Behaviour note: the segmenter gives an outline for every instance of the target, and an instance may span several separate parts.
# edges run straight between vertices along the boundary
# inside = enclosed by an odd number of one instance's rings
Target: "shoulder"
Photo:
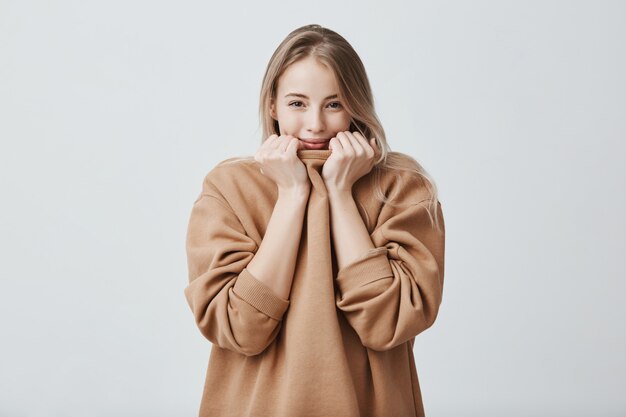
[[[406,154],[399,152],[389,152],[386,161],[380,164],[377,169],[380,180],[381,191],[390,199],[407,203],[417,203],[434,198],[437,198],[435,185],[429,175],[417,161],[412,157]]]
[[[259,164],[255,161],[253,157],[233,157],[221,161],[211,168],[204,178],[201,195],[211,195],[219,198],[223,198],[234,193],[249,192],[256,186],[262,186],[264,176],[260,173]]]
[[[237,178],[244,176],[254,175],[260,173],[258,162],[252,157],[234,157],[223,160],[218,163],[208,172],[207,177],[208,178],[221,182],[228,179]]]

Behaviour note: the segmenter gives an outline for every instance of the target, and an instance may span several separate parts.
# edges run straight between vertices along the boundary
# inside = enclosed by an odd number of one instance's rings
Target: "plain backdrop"
[[[211,344],[198,331],[183,293],[188,280],[184,242],[190,210],[207,172],[218,162],[232,156],[253,155],[261,142],[257,102],[262,78],[271,53],[292,29],[315,22],[339,32],[352,44],[364,62],[374,93],[376,107],[392,149],[413,155],[436,180],[446,223],[446,261],[443,305],[434,326],[417,336],[414,350],[427,416],[626,416],[626,156],[626,3],[622,1],[508,1],[264,2],[0,0],[0,338],[0,417],[197,416]]]

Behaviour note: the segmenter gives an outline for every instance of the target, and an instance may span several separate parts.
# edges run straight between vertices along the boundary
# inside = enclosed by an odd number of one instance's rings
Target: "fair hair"
[[[340,34],[316,24],[309,24],[293,30],[280,44],[271,56],[264,75],[260,92],[259,113],[262,130],[261,144],[271,135],[280,135],[278,123],[270,114],[271,103],[276,97],[278,79],[289,65],[312,56],[332,71],[339,86],[339,96],[343,98],[343,106],[351,117],[350,131],[359,131],[366,139],[375,137],[381,153],[372,170],[374,175],[374,196],[383,203],[397,206],[392,199],[384,195],[380,185],[380,179],[385,171],[394,173],[401,182],[401,177],[397,174],[398,170],[411,172],[420,179],[429,191],[431,197],[421,202],[410,202],[414,204],[428,201],[426,207],[432,224],[440,230],[440,223],[438,213],[438,192],[435,182],[422,166],[411,156],[398,152],[391,151],[382,125],[375,112],[372,90],[362,61],[350,44]],[[253,156],[229,158],[221,163],[245,161],[256,163]]]

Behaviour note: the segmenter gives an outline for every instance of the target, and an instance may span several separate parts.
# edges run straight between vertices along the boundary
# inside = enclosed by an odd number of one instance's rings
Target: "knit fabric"
[[[413,353],[414,337],[434,324],[441,303],[444,278],[444,227],[441,203],[436,202],[441,231],[431,225],[426,205],[430,196],[423,180],[403,171],[383,171],[380,180],[383,193],[401,206],[386,205],[374,197],[374,170],[354,183],[352,193],[375,248],[339,270],[332,247],[328,196],[320,172],[331,150],[297,150],[298,156],[306,166],[311,184],[291,291],[288,299],[281,298],[246,269],[261,243],[278,196],[276,184],[260,173],[258,162],[219,163],[205,176],[201,192],[191,210],[186,241],[189,281],[184,293],[200,332],[212,345],[199,413],[199,417],[397,417],[424,416],[424,409]]]

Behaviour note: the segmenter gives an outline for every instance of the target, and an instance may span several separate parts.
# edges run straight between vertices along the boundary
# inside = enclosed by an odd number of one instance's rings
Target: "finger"
[[[287,153],[295,154],[299,148],[300,146],[300,142],[298,139],[294,138],[293,138],[288,142],[286,150]]]
[[[289,144],[290,143],[286,141],[282,141],[278,149],[281,152],[286,152],[287,148]]]
[[[265,143],[271,143],[277,139],[278,139],[278,135],[276,134],[272,134],[266,139]]]
[[[361,152],[369,157],[373,156],[374,152],[360,132],[353,132],[352,135],[355,139],[355,140],[359,147]]]
[[[285,152],[290,142],[293,138],[294,137],[290,135],[286,135],[281,137],[279,143],[277,147],[281,152]]]
[[[279,141],[278,140],[279,136],[275,134],[269,136],[264,143],[265,147],[270,150],[275,149]]]
[[[340,142],[337,138],[338,137],[334,137],[330,139],[329,144],[329,148],[333,153],[336,152],[341,152],[342,148],[342,146]]]
[[[270,148],[273,149],[277,149],[280,145],[281,139],[282,141],[283,136],[282,135],[280,136],[276,136],[270,143]]]
[[[372,148],[375,152],[375,155],[379,155],[381,152],[380,146],[379,146],[378,142],[375,137],[374,137],[370,139],[370,144]]]
[[[348,132],[339,132],[337,135],[337,140],[338,138],[340,142],[342,147],[342,151],[346,154],[350,155],[354,155],[355,152],[350,139],[348,136]]]

